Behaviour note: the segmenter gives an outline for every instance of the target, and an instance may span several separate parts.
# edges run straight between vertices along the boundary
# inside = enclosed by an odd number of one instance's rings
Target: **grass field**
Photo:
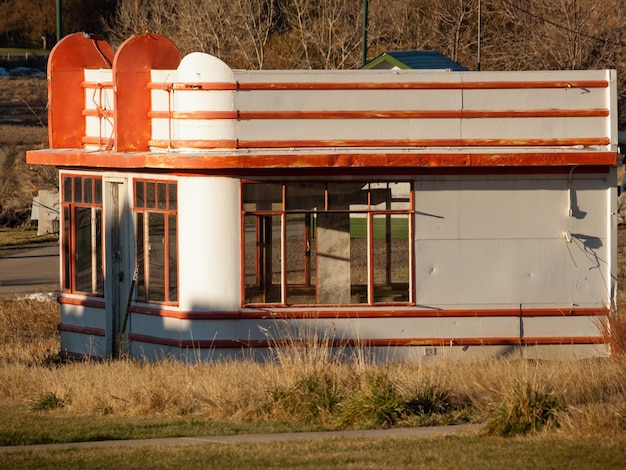
[[[626,328],[621,316],[615,318],[610,338],[615,357],[589,360],[535,362],[512,358],[469,363],[446,363],[429,366],[414,364],[374,364],[358,354],[349,362],[338,361],[324,348],[288,348],[275,352],[274,360],[262,364],[251,361],[183,364],[175,361],[147,364],[128,360],[76,363],[61,361],[58,331],[59,307],[56,303],[27,300],[0,300],[0,446],[45,443],[183,436],[434,425],[472,422],[483,424],[485,432],[475,436],[414,440],[372,441],[353,439],[261,444],[216,444],[188,447],[156,448],[151,447],[0,453],[0,468],[100,468],[114,465],[131,468],[435,468],[506,468],[623,468],[626,450]],[[0,115],[20,122],[0,123],[0,203],[17,210],[28,203],[36,189],[55,184],[54,169],[29,168],[22,159],[25,149],[46,146],[45,117],[45,81],[0,81]],[[32,228],[0,231],[0,247],[32,239]],[[619,230],[618,284],[626,282],[626,231]],[[406,238],[405,229],[391,223],[394,236]],[[625,291],[618,291],[618,305],[626,305]]]

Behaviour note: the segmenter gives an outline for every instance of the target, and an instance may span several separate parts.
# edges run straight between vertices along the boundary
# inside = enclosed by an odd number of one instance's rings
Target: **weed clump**
[[[504,403],[494,411],[483,430],[484,434],[498,435],[507,437],[537,432],[543,429],[559,427],[559,415],[566,410],[565,400],[559,395],[534,388],[529,382],[514,388],[511,394],[506,397]]]
[[[34,402],[32,407],[33,411],[49,411],[64,408],[66,405],[71,403],[71,398],[69,395],[64,397],[60,396],[53,392],[47,392],[38,397],[38,399]]]

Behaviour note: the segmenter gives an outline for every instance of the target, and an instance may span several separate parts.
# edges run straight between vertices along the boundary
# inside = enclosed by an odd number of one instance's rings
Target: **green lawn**
[[[607,438],[578,438],[551,436],[509,439],[494,437],[450,437],[415,439],[332,439],[253,443],[204,443],[196,445],[150,446],[129,447],[119,446],[99,448],[34,451],[0,452],[0,468],[38,469],[78,468],[85,469],[100,468],[203,469],[208,468],[231,469],[368,469],[397,468],[424,469],[501,469],[505,468],[524,469],[622,469],[626,460],[626,438],[622,436]]]

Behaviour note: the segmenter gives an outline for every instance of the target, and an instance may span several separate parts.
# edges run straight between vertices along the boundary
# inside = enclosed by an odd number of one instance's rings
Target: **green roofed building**
[[[416,50],[412,51],[407,51],[385,52],[364,65],[361,69],[419,69],[438,70],[467,71],[468,69],[454,61],[437,51],[423,50]]]

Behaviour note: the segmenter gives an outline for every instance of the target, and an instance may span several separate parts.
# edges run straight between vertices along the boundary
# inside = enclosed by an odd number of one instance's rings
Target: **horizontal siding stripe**
[[[114,87],[114,83],[112,82],[98,82],[84,81],[80,84],[82,88],[91,89],[113,89]]]
[[[562,118],[585,117],[609,117],[609,110],[604,108],[596,109],[547,109],[525,110],[386,110],[320,111],[239,111],[239,118],[243,120],[322,119],[448,119],[515,118]]]
[[[467,82],[458,81],[442,82],[194,82],[189,83],[177,82],[148,82],[147,87],[154,90],[195,91],[203,90],[208,91],[231,91],[235,90],[250,91],[297,90],[413,90],[478,89],[482,90],[493,89],[558,89],[581,88],[607,88],[610,83],[606,80],[574,80],[572,81],[501,81]],[[94,82],[84,82],[84,88],[99,88],[101,84]]]
[[[151,147],[164,148],[180,148],[203,149],[213,149],[222,148],[233,149],[237,148],[237,140],[233,139],[211,140],[176,140],[152,139],[148,142]]]
[[[86,360],[91,361],[104,362],[106,359],[102,356],[83,353],[72,352],[64,350],[59,352],[59,356],[65,359],[72,360],[79,360],[84,361]]]
[[[215,120],[219,119],[236,120],[238,117],[238,111],[189,111],[185,112],[177,111],[148,111],[148,117],[158,119],[192,120]]]
[[[65,324],[62,323],[57,325],[57,329],[62,332],[66,332],[75,333],[93,336],[97,336],[104,337],[105,335],[105,331],[104,329],[89,327],[80,326]]]
[[[57,300],[60,304],[65,305],[72,305],[90,308],[106,309],[106,305],[105,301],[101,300],[96,300],[88,298],[67,297],[62,295]]]
[[[146,85],[149,89],[170,91],[170,90],[179,91],[222,91],[237,90],[238,88],[237,83],[233,82],[150,82]]]
[[[607,88],[610,83],[606,80],[575,80],[573,81],[502,81],[468,82],[457,81],[445,82],[318,82],[242,82],[238,83],[238,89],[247,91],[260,90],[382,90],[413,90],[417,89],[424,90],[459,89],[479,89],[483,90],[490,89],[530,89]]]
[[[297,339],[273,340],[185,340],[170,338],[163,338],[146,335],[130,334],[129,341],[138,342],[185,349],[211,349],[272,348],[299,347],[314,344],[324,347],[382,347],[457,346],[508,346],[537,345],[576,345],[605,344],[605,339],[600,336],[535,337],[531,338],[507,337],[451,338],[392,338],[370,339],[343,339],[301,340]]]
[[[115,111],[113,110],[99,108],[95,109],[84,109],[81,114],[87,117],[95,117],[100,118],[104,117],[109,118],[114,118],[115,116]]]
[[[174,318],[184,320],[198,320],[283,319],[332,319],[411,318],[478,318],[501,317],[521,317],[525,318],[540,317],[608,316],[610,312],[607,308],[545,309],[496,309],[462,310],[409,309],[405,310],[385,309],[376,309],[365,307],[362,311],[336,309],[328,310],[308,309],[284,311],[279,309],[258,311],[252,310],[209,312],[193,312],[172,310],[139,306],[133,306],[130,312],[169,318]]]
[[[121,153],[108,151],[90,152],[82,149],[66,150],[28,151],[27,163],[32,164],[52,165],[62,167],[82,167],[132,169],[143,168],[228,172],[232,176],[245,175],[255,171],[273,170],[319,172],[347,169],[352,175],[362,171],[383,169],[389,173],[400,172],[410,169],[422,169],[432,172],[476,168],[507,167],[507,171],[529,171],[527,167],[563,167],[571,165],[589,166],[616,165],[618,154],[614,151],[515,152],[505,151],[474,153],[461,152],[439,153],[433,152],[399,153],[387,152],[373,153],[323,153],[315,154],[293,153],[258,155],[235,155],[159,153]],[[234,145],[234,141],[211,141],[216,148],[225,147],[229,144]],[[152,142],[167,148],[167,141]],[[109,141],[96,141],[104,144]]]
[[[570,147],[581,146],[585,147],[596,146],[605,146],[611,143],[609,137],[579,137],[581,138],[547,139],[423,139],[369,139],[345,140],[239,140],[238,147],[244,149],[267,148],[275,149],[280,148],[325,148],[329,147],[338,148],[379,147],[477,147]]]

